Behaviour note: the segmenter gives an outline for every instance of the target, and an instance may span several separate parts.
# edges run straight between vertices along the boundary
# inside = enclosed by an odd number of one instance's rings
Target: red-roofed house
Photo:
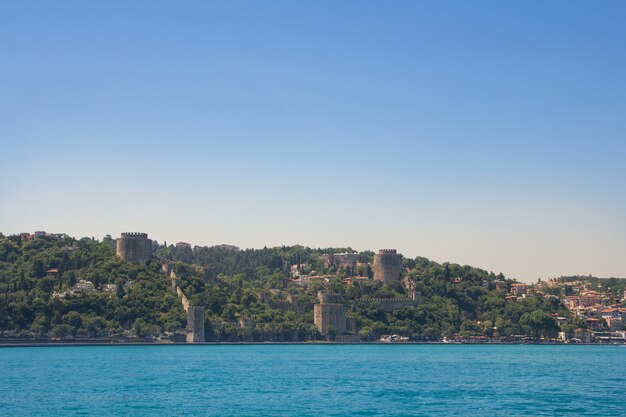
[[[602,330],[603,326],[602,323],[600,319],[593,318],[589,318],[585,320],[589,329],[594,331],[598,331]]]

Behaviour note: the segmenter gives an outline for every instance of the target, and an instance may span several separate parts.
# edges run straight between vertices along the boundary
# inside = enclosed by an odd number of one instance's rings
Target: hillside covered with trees
[[[86,238],[79,240],[67,237],[43,237],[32,240],[21,240],[18,236],[5,237],[0,235],[0,331],[12,336],[65,338],[74,336],[95,337],[128,336],[133,335],[144,337],[168,331],[175,331],[185,326],[185,316],[178,298],[169,289],[168,280],[160,271],[160,265],[153,261],[143,268],[119,260],[115,255],[115,249],[112,241],[99,242]],[[93,288],[80,288],[81,281],[87,281],[93,284]],[[108,292],[102,292],[106,285],[113,285]],[[73,288],[79,288],[70,294],[65,293]]]
[[[355,320],[357,333],[362,341],[376,341],[381,335],[398,334],[415,341],[436,341],[451,335],[498,337],[517,335],[554,337],[560,329],[553,319],[553,315],[568,317],[572,326],[581,326],[555,297],[536,297],[510,302],[505,299],[513,280],[474,267],[451,264],[440,264],[421,257],[403,260],[404,277],[409,279],[422,297],[422,304],[385,311],[375,303],[361,303],[364,298],[382,299],[406,297],[406,288],[400,281],[387,285],[371,280],[373,251],[357,253],[349,248],[314,249],[300,246],[241,250],[224,247],[183,247],[154,245],[155,258],[142,267],[126,263],[115,257],[115,240],[74,239],[66,236],[49,236],[28,240],[15,236],[0,236],[0,332],[4,337],[21,338],[152,338],[185,331],[186,317],[179,299],[170,287],[169,279],[161,270],[161,260],[173,261],[183,290],[193,304],[206,306],[205,326],[207,341],[292,341],[321,340],[331,335],[320,335],[313,323],[313,307],[318,291],[334,293],[347,307],[348,314]],[[355,253],[356,259],[350,264],[341,263],[326,256],[334,253]],[[302,275],[324,277],[305,286],[297,284],[292,278]],[[199,266],[209,274],[198,274]]]

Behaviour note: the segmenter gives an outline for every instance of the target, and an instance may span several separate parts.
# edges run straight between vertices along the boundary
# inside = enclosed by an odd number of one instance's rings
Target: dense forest
[[[354,318],[358,335],[365,341],[377,340],[381,335],[398,334],[416,341],[435,341],[450,335],[500,337],[519,335],[554,337],[560,328],[552,318],[553,313],[570,318],[570,327],[584,327],[584,323],[573,319],[557,298],[536,297],[510,302],[504,299],[513,280],[477,268],[448,263],[440,264],[421,257],[403,259],[404,274],[421,294],[423,302],[417,306],[405,306],[390,312],[384,311],[375,303],[361,303],[362,298],[406,298],[406,288],[400,281],[387,285],[366,278],[346,284],[346,277],[372,277],[371,264],[374,253],[369,251],[358,253],[349,248],[314,249],[300,246],[241,250],[224,247],[183,247],[154,245],[155,258],[142,267],[120,261],[115,254],[115,241],[109,238],[98,241],[90,238],[48,237],[24,240],[17,236],[0,236],[0,333],[6,337],[39,338],[105,337],[152,338],[185,331],[186,317],[179,299],[171,288],[167,277],[161,270],[161,260],[174,260],[182,288],[192,303],[206,307],[205,333],[208,341],[290,341],[319,340],[333,335],[320,335],[313,323],[313,306],[318,291],[332,292],[347,306],[348,314]],[[304,275],[325,275],[328,279],[301,287],[290,279],[295,272]],[[357,261],[347,265],[322,256],[334,253],[354,253]],[[298,309],[284,308],[287,298],[298,300]],[[198,274],[200,265],[207,274]]]

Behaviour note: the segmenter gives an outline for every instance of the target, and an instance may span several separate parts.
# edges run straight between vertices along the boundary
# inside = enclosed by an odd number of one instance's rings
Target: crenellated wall
[[[385,311],[390,312],[398,308],[401,308],[407,306],[418,306],[422,301],[421,293],[415,291],[411,291],[408,298],[361,298],[358,302],[362,304],[368,304],[377,303],[381,310]]]
[[[180,282],[173,268],[172,263],[164,261],[162,265],[162,270],[167,273],[169,270],[169,277],[171,281],[173,291],[175,291],[180,299],[187,318],[186,339],[186,343],[200,343],[206,341],[204,329],[205,317],[205,307],[201,306],[194,306],[190,304],[189,300],[180,287]]]

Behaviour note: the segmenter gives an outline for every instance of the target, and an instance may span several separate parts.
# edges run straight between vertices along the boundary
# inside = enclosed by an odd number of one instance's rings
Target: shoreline
[[[442,342],[346,342],[320,341],[294,342],[210,342],[188,343],[164,343],[144,341],[131,342],[125,341],[95,341],[91,342],[83,341],[78,341],[74,342],[70,341],[43,341],[39,342],[27,341],[13,341],[5,343],[0,340],[0,348],[39,347],[78,347],[101,346],[194,346],[225,346],[248,345],[303,345],[314,346],[349,345],[386,345],[390,346],[413,345],[442,345],[449,346],[468,345],[472,346],[509,345],[555,346],[626,346],[624,343],[619,344],[607,343],[549,343],[493,342],[483,343],[461,342],[450,343]]]

